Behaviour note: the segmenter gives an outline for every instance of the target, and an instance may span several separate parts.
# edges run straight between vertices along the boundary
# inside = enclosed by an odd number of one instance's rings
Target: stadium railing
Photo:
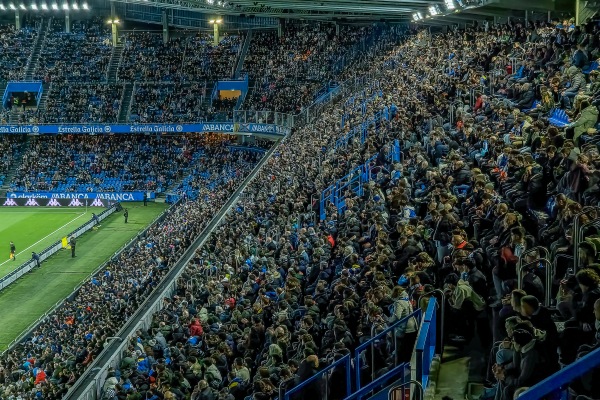
[[[109,368],[119,368],[123,351],[128,345],[128,339],[137,329],[147,329],[151,326],[153,314],[161,309],[163,305],[163,298],[171,296],[176,290],[182,274],[191,260],[196,257],[196,250],[202,246],[207,241],[211,234],[220,224],[223,219],[233,207],[244,190],[255,178],[262,167],[272,156],[278,146],[274,146],[259,163],[222,208],[215,215],[211,221],[183,255],[179,259],[159,284],[152,294],[148,297],[136,312],[114,337],[119,339],[111,340],[100,354],[68,392],[63,399],[93,400],[101,398],[101,391],[107,376]],[[206,273],[214,273],[208,269]]]
[[[519,400],[536,400],[548,398],[572,398],[568,396],[569,389],[568,385],[587,374],[593,374],[596,369],[600,368],[600,348],[597,348],[575,362],[571,364],[530,388],[525,392],[519,396]]]
[[[12,272],[0,279],[0,292],[18,279],[32,270],[37,266],[37,260],[29,259],[28,261],[18,267]],[[40,263],[55,254],[63,248],[61,240],[58,240],[38,254]],[[65,236],[77,238],[93,228],[96,224],[96,221],[92,219]],[[97,216],[99,222],[116,212],[119,205],[115,203],[107,209],[103,211]]]
[[[107,265],[110,262],[120,254],[131,247],[131,246],[136,240],[145,235],[152,226],[161,221],[168,215],[170,208],[164,211],[158,216],[142,231],[132,238],[118,250],[114,254],[111,259],[103,263],[86,277],[79,285],[75,287],[72,293],[65,299],[59,301],[45,313],[36,320],[8,345],[7,349],[3,352],[0,355],[2,355],[11,349],[24,338],[32,334],[33,331],[50,315],[59,307],[63,304],[65,300],[74,298],[80,288]],[[101,213],[98,216],[100,221],[107,217],[100,218]]]

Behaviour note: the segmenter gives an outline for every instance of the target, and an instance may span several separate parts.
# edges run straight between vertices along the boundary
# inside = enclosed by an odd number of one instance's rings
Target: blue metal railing
[[[422,324],[420,328],[415,350],[416,356],[416,380],[422,383],[423,389],[428,387],[431,363],[435,354],[437,338],[437,302],[435,298],[431,298],[424,316]]]
[[[535,385],[519,396],[519,400],[538,400],[544,398],[549,395],[556,392],[562,392],[568,389],[567,385],[582,376],[591,372],[595,369],[600,368],[600,347],[542,381]]]
[[[385,340],[386,336],[391,333],[396,353],[397,354],[395,335],[397,329],[406,324],[411,318],[415,318],[418,324],[420,322],[422,313],[419,308],[408,316],[396,322],[356,348],[354,356],[355,380],[355,386],[357,390],[361,389],[361,364],[362,354],[367,348],[371,348],[371,354],[373,354],[375,345],[377,341]],[[370,365],[372,370],[375,366]],[[374,377],[374,371],[371,376]],[[372,359],[370,364],[373,364]]]
[[[346,376],[346,394],[348,395],[352,393],[351,376],[351,360],[350,355],[346,355],[346,356],[326,367],[311,377],[286,392],[282,400],[290,400],[292,395],[300,392],[309,385],[316,383],[320,385],[322,383],[321,380],[325,380],[325,391],[328,391],[328,380],[327,380],[330,370],[332,373],[335,368],[344,368]],[[298,395],[299,398],[305,398],[301,395]],[[318,400],[316,399],[309,399],[312,400]],[[340,388],[336,388],[338,391]]]
[[[395,386],[404,384],[411,381],[410,372],[410,363],[404,363],[397,366],[362,388],[358,390],[351,395],[345,398],[345,400],[360,400],[364,398],[371,398],[375,400],[380,398],[388,400],[388,390]],[[372,392],[378,392],[372,396]]]

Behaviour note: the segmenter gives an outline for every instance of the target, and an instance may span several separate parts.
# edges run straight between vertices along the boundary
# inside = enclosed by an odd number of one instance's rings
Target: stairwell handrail
[[[412,313],[406,317],[394,323],[367,341],[356,348],[354,354],[354,362],[356,382],[357,390],[361,388],[360,379],[361,375],[360,364],[360,360],[361,352],[367,348],[367,347],[371,347],[371,351],[373,351],[375,342],[385,336],[399,327],[399,326],[408,322],[410,318],[415,318],[419,324],[421,322],[422,310],[419,308]]]
[[[424,389],[421,383],[415,380],[410,380],[410,381],[402,383],[402,384],[395,386],[389,389],[388,394],[388,400],[392,400],[392,394],[394,391],[404,387],[407,385],[416,385],[419,390],[420,396],[419,395],[419,400],[423,399],[424,393]]]
[[[537,400],[541,399],[555,391],[561,389],[562,387],[585,374],[589,373],[594,369],[600,367],[600,347],[591,352],[533,386],[519,396],[519,400]]]

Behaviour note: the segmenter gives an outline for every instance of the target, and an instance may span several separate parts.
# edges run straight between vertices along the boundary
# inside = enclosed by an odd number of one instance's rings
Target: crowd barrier
[[[61,239],[59,239],[38,254],[39,260],[36,260],[32,258],[1,279],[0,280],[0,291],[4,290],[7,287],[21,277],[32,270],[42,262],[58,252],[63,248]],[[98,221],[92,219],[87,222],[70,233],[65,236],[77,238],[90,230],[98,223],[117,211],[120,206],[117,202],[97,215]]]

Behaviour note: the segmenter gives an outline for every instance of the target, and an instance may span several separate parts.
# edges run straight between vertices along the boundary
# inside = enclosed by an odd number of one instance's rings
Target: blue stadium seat
[[[551,113],[551,115],[549,119],[549,122],[553,125],[560,128],[565,126],[569,124],[569,118],[565,111],[561,109],[557,108],[555,108]]]

